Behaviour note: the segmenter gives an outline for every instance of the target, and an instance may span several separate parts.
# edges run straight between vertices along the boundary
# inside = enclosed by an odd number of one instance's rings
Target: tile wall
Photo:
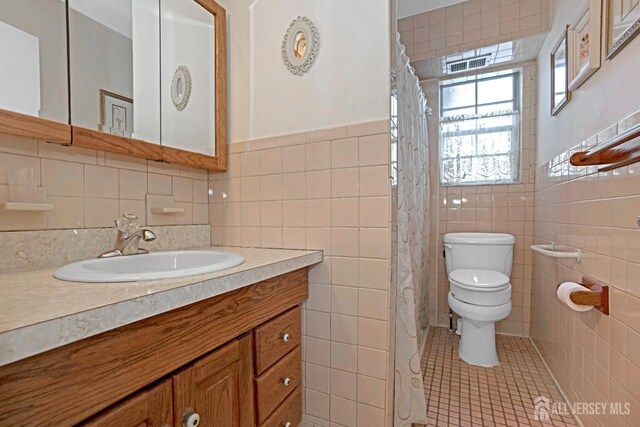
[[[533,238],[533,232],[536,130],[536,79],[537,69],[535,61],[510,66],[522,69],[522,91],[521,183],[509,185],[459,186],[439,186],[439,110],[439,80],[429,80],[422,85],[434,114],[428,118],[430,155],[431,209],[437,219],[431,223],[431,235],[435,237],[431,241],[431,253],[436,255],[431,259],[429,281],[430,325],[447,326],[449,321],[447,297],[449,288],[443,254],[443,236],[448,232],[501,232],[513,234],[516,238],[513,267],[511,280],[513,309],[509,317],[497,324],[497,332],[525,336],[529,335],[532,256],[529,248]]]
[[[213,193],[210,206],[213,244],[274,248],[323,249],[325,261],[310,270],[309,298],[303,307],[304,323],[303,352],[305,417],[304,426],[323,426],[336,425],[369,427],[384,426],[387,407],[388,314],[390,273],[389,268],[391,236],[390,223],[389,122],[382,121],[232,144],[229,148],[228,172],[210,175],[210,183]]]
[[[14,212],[0,211],[0,231],[113,227],[113,222],[121,213],[137,213],[142,225],[208,224],[208,194],[207,171],[150,161],[82,148],[65,147],[36,140],[0,134],[0,204],[9,200],[8,182],[6,171],[18,167],[29,167],[38,170],[40,185],[46,188],[47,202],[53,204],[53,210],[48,212]],[[148,194],[173,196],[176,207],[183,207],[186,213],[169,217],[151,214],[147,217],[144,198]]]
[[[597,173],[597,167],[573,167],[567,162],[571,153],[586,149],[640,122],[640,112],[560,155],[537,170],[535,198],[535,243],[557,242],[583,251],[583,259],[579,264],[572,260],[556,260],[535,254],[533,261],[531,336],[551,371],[571,402],[616,402],[629,403],[630,414],[610,416],[580,416],[585,426],[639,426],[640,422],[640,233],[637,221],[640,210],[640,164],[629,165],[609,172]],[[556,288],[561,282],[572,281],[579,282],[584,274],[610,285],[610,317],[594,309],[583,313],[573,311],[556,298]]]
[[[414,61],[443,56],[458,52],[525,38],[536,34],[545,33],[550,30],[550,0],[469,0],[464,2],[409,17],[399,20],[399,30],[401,34],[401,41],[406,47],[408,56]]]

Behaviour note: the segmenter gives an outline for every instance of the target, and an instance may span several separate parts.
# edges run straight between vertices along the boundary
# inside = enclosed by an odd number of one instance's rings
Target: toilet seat
[[[450,286],[450,290],[453,297],[459,301],[469,304],[486,307],[490,307],[502,305],[508,303],[511,298],[511,286],[507,276],[499,272],[487,270],[472,270],[460,269],[452,271],[449,276]]]
[[[449,281],[454,282],[459,286],[466,289],[484,292],[499,291],[505,289],[510,285],[508,277],[502,273],[496,271],[486,270],[456,269],[449,274]]]

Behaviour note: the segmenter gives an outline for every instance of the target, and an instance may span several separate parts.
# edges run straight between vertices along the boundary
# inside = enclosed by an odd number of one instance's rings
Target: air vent
[[[469,66],[468,68],[472,69],[474,68],[483,67],[487,65],[487,63],[488,57],[481,57],[483,58],[472,59],[474,60],[469,60]]]
[[[451,73],[460,72],[468,69],[468,67],[469,61],[461,61],[463,62],[451,63],[449,65],[449,70]]]
[[[485,56],[476,57],[459,61],[456,61],[447,63],[448,73],[456,73],[460,72],[488,66],[489,64],[490,55],[483,55]]]

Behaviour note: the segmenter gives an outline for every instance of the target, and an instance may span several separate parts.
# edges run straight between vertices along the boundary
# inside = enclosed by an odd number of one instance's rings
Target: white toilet
[[[460,334],[459,355],[462,360],[473,365],[488,367],[497,365],[499,361],[495,341],[495,322],[505,319],[511,311],[511,286],[509,277],[512,269],[514,236],[507,234],[485,233],[449,233],[444,236],[445,258],[450,288],[448,302],[451,309],[460,316]]]

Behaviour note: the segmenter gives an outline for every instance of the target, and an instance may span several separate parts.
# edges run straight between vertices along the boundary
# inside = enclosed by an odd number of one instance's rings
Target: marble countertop
[[[213,273],[176,279],[118,283],[83,283],[62,281],[54,278],[55,268],[0,275],[0,366],[131,323],[287,273],[322,261],[322,251],[242,248],[238,247],[199,247],[194,249],[235,252],[245,257],[246,261],[239,266]]]

